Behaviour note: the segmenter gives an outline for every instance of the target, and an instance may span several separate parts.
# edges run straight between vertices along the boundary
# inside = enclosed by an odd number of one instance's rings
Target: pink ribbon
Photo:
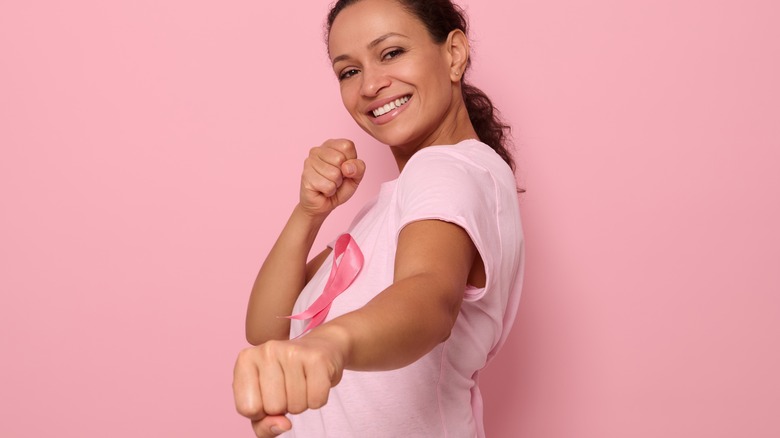
[[[357,244],[350,234],[345,233],[338,237],[335,246],[332,266],[329,278],[322,293],[312,305],[302,312],[286,318],[300,320],[311,319],[301,335],[318,326],[326,319],[333,300],[351,285],[363,266],[364,257]]]

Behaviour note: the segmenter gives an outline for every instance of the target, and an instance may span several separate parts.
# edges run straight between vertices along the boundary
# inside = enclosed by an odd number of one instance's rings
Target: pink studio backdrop
[[[230,383],[234,356],[243,345],[244,306],[254,274],[296,200],[299,170],[307,149],[330,137],[352,137],[369,166],[367,180],[356,199],[330,219],[320,244],[338,232],[381,182],[396,175],[388,151],[357,130],[341,107],[336,82],[329,69],[320,29],[328,2],[194,1],[32,1],[0,2],[0,437],[249,437],[252,431],[233,410]],[[475,83],[485,88],[515,127],[528,253],[527,276],[519,318],[507,347],[483,376],[489,437],[780,437],[780,354],[780,171],[780,38],[777,2],[767,1],[464,1],[474,23]]]

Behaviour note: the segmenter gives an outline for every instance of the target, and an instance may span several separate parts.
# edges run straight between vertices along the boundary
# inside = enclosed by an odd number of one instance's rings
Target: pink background
[[[307,149],[332,136],[353,138],[370,169],[356,200],[332,216],[324,235],[331,238],[383,181],[395,175],[389,152],[356,129],[340,104],[336,82],[329,68],[320,30],[327,2],[199,1],[28,1],[0,2],[0,414],[1,437],[251,437],[249,425],[234,412],[230,387],[232,363],[243,341],[244,305],[256,270],[296,200],[299,171]],[[491,95],[515,128],[528,250],[527,277],[519,318],[507,347],[483,376],[490,437],[780,437],[780,230],[780,36],[777,3],[771,0],[469,1],[465,4],[472,16],[476,67],[472,79]]]

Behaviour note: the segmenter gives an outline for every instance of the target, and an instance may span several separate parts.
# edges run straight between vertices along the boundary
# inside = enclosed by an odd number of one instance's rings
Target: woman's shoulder
[[[509,167],[497,153],[488,145],[476,139],[467,139],[455,144],[449,145],[440,145],[430,146],[422,149],[412,156],[407,165],[417,162],[436,160],[448,157],[454,160],[466,161],[478,166],[490,168],[495,167]]]
[[[453,145],[442,145],[430,146],[420,150],[411,157],[398,179],[424,177],[435,177],[442,174],[448,175],[453,178],[484,179],[498,180],[515,185],[514,174],[509,166],[490,146],[476,139],[468,139]]]

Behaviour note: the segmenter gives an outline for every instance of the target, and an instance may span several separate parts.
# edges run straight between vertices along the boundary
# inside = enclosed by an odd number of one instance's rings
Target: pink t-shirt
[[[364,207],[355,219],[349,230],[365,257],[363,269],[352,285],[333,301],[328,320],[361,307],[392,284],[397,240],[400,231],[405,225],[418,220],[435,219],[455,223],[467,231],[484,261],[487,279],[485,288],[465,287],[464,301],[450,337],[413,364],[397,370],[377,372],[344,371],[342,382],[332,389],[326,406],[291,417],[293,428],[287,435],[302,438],[336,437],[340,438],[427,437],[483,437],[482,402],[477,384],[478,374],[503,343],[514,319],[520,294],[523,265],[523,240],[514,175],[504,161],[488,146],[476,140],[467,140],[455,145],[426,147],[413,155],[397,179],[383,184],[377,198]],[[301,294],[294,308],[294,314],[305,310],[322,292],[331,268],[332,253]],[[291,336],[297,336],[303,330],[304,322],[292,320]]]

